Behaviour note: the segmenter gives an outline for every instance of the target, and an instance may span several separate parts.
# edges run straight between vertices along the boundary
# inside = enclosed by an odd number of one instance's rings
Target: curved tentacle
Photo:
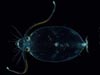
[[[45,20],[37,23],[33,25],[30,27],[29,28],[26,32],[25,35],[26,36],[29,31],[33,28],[37,26],[45,23],[49,21],[52,17],[54,13],[56,8],[56,4],[54,0],[53,3],[54,7],[52,12],[49,17]]]
[[[25,68],[23,72],[19,72],[11,69],[7,66],[6,68],[7,70],[17,74],[25,74],[27,72],[28,68],[28,64],[27,59],[26,60],[24,55],[23,57],[25,61]]]

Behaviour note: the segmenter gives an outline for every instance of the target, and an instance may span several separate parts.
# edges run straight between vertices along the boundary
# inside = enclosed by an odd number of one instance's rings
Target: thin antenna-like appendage
[[[22,52],[20,51],[18,51],[14,56],[12,60],[13,61],[15,61],[16,57]],[[16,63],[17,66],[18,63],[21,59],[21,55],[20,55]]]
[[[15,43],[15,41],[8,41],[8,43]]]
[[[18,36],[11,32],[10,33],[17,39],[21,38],[19,37]]]
[[[21,56],[20,56],[17,61],[16,64],[17,65],[21,59]]]
[[[14,26],[12,24],[12,28],[14,28],[21,38],[22,37],[23,37],[19,30]]]
[[[26,59],[25,61],[25,68],[23,72],[19,72],[11,69],[8,67],[6,67],[7,70],[17,74],[25,74],[27,72],[28,68],[28,63]]]
[[[37,23],[33,25],[30,27],[29,28],[25,34],[26,36],[28,32],[33,28],[40,25],[45,23],[49,21],[52,17],[54,13],[56,8],[56,4],[54,0],[53,3],[54,7],[52,12],[49,17],[45,20]]]

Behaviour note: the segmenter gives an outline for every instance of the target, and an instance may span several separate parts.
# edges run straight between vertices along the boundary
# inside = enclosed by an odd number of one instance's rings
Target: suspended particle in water
[[[30,30],[32,30],[35,26],[42,25],[50,20],[55,11],[56,6],[55,1],[53,1],[54,7],[54,8],[51,14],[48,18],[48,19],[45,20],[41,22],[35,24],[30,27],[26,32],[26,33],[23,38],[18,39],[15,44],[16,44],[16,45],[22,52],[22,56],[25,62],[25,68],[23,72],[18,72],[14,70],[12,70],[8,67],[6,68],[10,71],[18,74],[22,74],[26,73],[27,69],[28,69],[28,65],[27,60],[25,57],[25,52],[27,52],[31,55],[36,59],[44,62],[50,62],[54,63],[63,62],[74,59],[75,58],[80,55],[80,54],[84,49],[85,48],[89,49],[88,48],[88,42],[86,37],[86,41],[84,41],[80,35],[79,34],[79,33],[72,29],[64,26],[45,26],[41,27],[34,31],[29,34],[28,34]]]

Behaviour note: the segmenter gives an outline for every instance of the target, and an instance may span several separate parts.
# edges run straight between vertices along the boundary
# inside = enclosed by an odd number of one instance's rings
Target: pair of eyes
[[[30,41],[30,37],[26,37],[25,39],[28,43]],[[26,52],[29,52],[30,50],[29,46],[28,48],[27,46],[25,49]]]

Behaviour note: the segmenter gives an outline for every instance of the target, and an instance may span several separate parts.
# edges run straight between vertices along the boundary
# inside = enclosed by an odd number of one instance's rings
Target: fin
[[[85,40],[86,44],[86,52],[89,53],[88,48],[88,35]]]
[[[14,26],[12,24],[12,28],[16,30],[16,31],[20,37],[23,37],[19,30]]]

